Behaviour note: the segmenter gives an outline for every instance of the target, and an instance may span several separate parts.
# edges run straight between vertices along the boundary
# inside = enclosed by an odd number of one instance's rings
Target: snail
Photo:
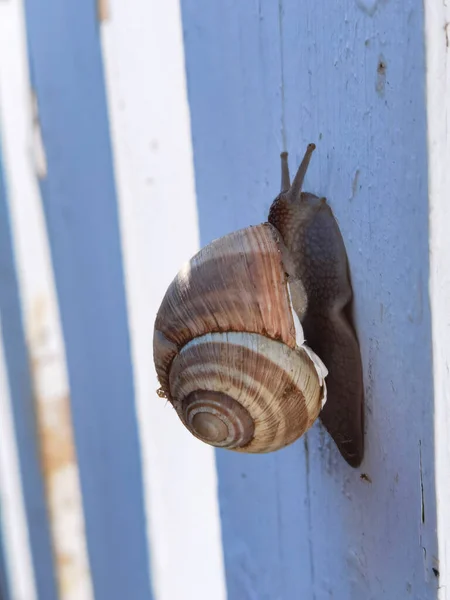
[[[346,251],[338,225],[326,199],[302,191],[303,182],[315,145],[309,144],[294,180],[290,183],[287,152],[281,154],[281,191],[270,207],[268,222],[242,229],[215,240],[195,255],[181,270],[169,286],[156,316],[153,345],[155,367],[160,385],[158,394],[170,401],[182,422],[195,437],[213,446],[241,452],[260,453],[275,451],[292,443],[307,431],[319,416],[346,461],[352,466],[359,466],[363,457],[363,379],[359,345],[351,317],[352,290]]]

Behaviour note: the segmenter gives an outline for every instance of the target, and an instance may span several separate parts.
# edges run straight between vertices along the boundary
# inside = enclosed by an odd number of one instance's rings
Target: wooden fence
[[[449,117],[448,6],[435,1],[344,0],[277,0],[164,0],[4,0],[0,2],[0,598],[7,600],[381,600],[447,598],[450,533],[450,412],[450,290]],[[294,445],[271,455],[250,456],[211,449],[188,435],[173,411],[158,395],[151,349],[155,314],[165,290],[180,266],[201,246],[235,229],[266,221],[268,209],[279,188],[279,152],[286,149],[296,165],[309,141],[318,146],[307,177],[308,190],[327,197],[338,219],[348,251],[355,294],[355,318],[363,356],[366,403],[366,455],[360,469],[349,468],[319,423]]]

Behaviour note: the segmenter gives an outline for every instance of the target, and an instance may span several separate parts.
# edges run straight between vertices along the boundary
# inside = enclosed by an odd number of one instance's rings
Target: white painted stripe
[[[184,57],[179,0],[136,0],[132,2],[109,0],[109,18],[102,23],[102,36],[120,213],[139,424],[144,466],[144,475],[153,585],[157,600],[172,600],[176,598],[194,598],[198,600],[222,600],[226,598],[214,451],[194,438],[182,427],[174,410],[156,395],[157,384],[152,355],[153,326],[157,309],[168,284],[180,267],[198,248],[198,231],[189,116],[184,68]]]
[[[37,600],[37,596],[28,533],[21,481],[18,454],[14,431],[10,393],[3,346],[3,340],[0,314],[0,433],[1,437],[0,450],[0,508],[1,527],[4,537],[4,550],[8,581],[13,600]]]
[[[437,524],[439,559],[434,566],[439,572],[439,598],[447,598],[450,584],[450,375],[449,367],[450,363],[450,238],[448,232],[450,220],[450,167],[450,97],[449,93],[450,83],[450,8],[446,2],[425,1],[425,30],[426,50],[428,142],[430,233],[430,299],[432,311],[433,363],[434,375],[435,415],[435,471],[437,506]]]
[[[31,363],[41,462],[44,476],[60,600],[90,600],[93,596],[87,553],[81,495],[71,419],[69,386],[66,365],[66,359],[49,247],[37,178],[46,176],[45,150],[42,146],[36,104],[30,87],[27,58],[26,38],[22,0],[11,0],[0,4],[0,126],[13,237],[27,346]]]

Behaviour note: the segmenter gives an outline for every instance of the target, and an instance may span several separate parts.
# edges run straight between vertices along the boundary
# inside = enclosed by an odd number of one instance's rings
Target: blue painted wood
[[[5,359],[9,382],[16,439],[21,472],[21,476],[37,592],[40,599],[57,600],[56,586],[43,482],[40,469],[34,414],[34,406],[28,357],[23,327],[15,261],[13,251],[10,222],[6,196],[6,188],[0,151],[0,308]]]
[[[48,164],[48,176],[41,186],[66,346],[76,444],[83,496],[90,561],[96,600],[151,599],[140,454],[136,416],[117,209],[96,4],[92,1],[26,0],[26,13],[32,81],[37,94],[44,145]]]
[[[437,567],[436,513],[430,315],[428,296],[428,220],[426,131],[422,6],[410,0],[401,4],[360,0],[334,4],[324,0],[261,2],[181,0],[201,240],[202,245],[237,228],[265,221],[270,203],[280,189],[279,151],[289,149],[292,169],[297,166],[308,142],[314,141],[318,147],[306,179],[306,190],[328,197],[340,224],[349,254],[355,293],[355,312],[364,363],[366,390],[366,457],[360,470],[347,467],[320,424],[290,448],[269,456],[248,456],[216,451],[228,593],[230,600],[354,599],[435,598],[438,582],[432,569]]]

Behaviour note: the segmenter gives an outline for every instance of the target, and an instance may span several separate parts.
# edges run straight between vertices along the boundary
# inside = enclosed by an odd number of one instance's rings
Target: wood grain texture
[[[261,598],[370,599],[416,597],[425,600],[437,597],[437,556],[430,310],[427,288],[429,274],[425,76],[422,5],[410,0],[404,3],[347,1],[335,4],[322,0],[243,3],[229,0],[218,5],[204,1],[182,0],[184,35],[202,246],[229,231],[265,220],[271,202],[279,190],[279,151],[288,149],[291,161],[298,164],[308,141],[318,144],[314,159],[307,174],[304,189],[327,198],[337,218],[347,247],[355,296],[355,320],[362,351],[366,399],[366,455],[360,470],[351,471],[319,425],[303,439],[275,455],[248,457],[217,450],[224,547],[229,600]]]

